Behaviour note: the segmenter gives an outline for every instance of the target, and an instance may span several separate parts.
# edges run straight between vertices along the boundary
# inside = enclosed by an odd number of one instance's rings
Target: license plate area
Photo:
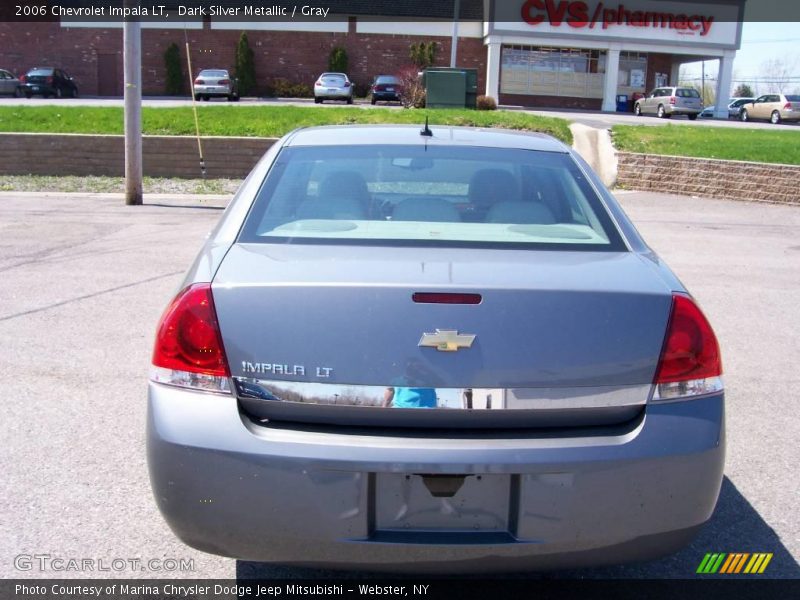
[[[511,503],[511,476],[501,474],[461,475],[451,476],[416,474],[377,473],[376,477],[375,500],[375,532],[462,532],[466,533],[509,532],[509,518]]]

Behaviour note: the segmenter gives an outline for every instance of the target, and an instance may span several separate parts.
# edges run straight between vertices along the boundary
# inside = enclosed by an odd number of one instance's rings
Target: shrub
[[[364,98],[368,96],[370,92],[371,85],[367,83],[363,83],[353,82],[354,90],[354,96],[360,98]]]
[[[343,73],[347,73],[349,62],[348,56],[346,50],[341,47],[335,47],[331,52],[329,58],[329,71]]]
[[[188,89],[185,84],[184,75],[181,66],[180,50],[176,43],[171,43],[168,47],[164,55],[166,71],[166,87],[165,91],[167,95],[183,95],[187,93]]]
[[[437,43],[433,41],[429,42],[424,42],[414,43],[410,45],[410,50],[409,55],[412,63],[422,70],[434,64],[438,47]]]
[[[234,77],[238,79],[239,89],[239,96],[249,95],[255,91],[256,81],[254,54],[253,50],[249,47],[249,41],[246,32],[242,32],[237,45],[235,57]]]
[[[402,91],[400,99],[402,104],[405,108],[421,108],[425,107],[426,101],[426,91],[417,67],[415,66],[409,66],[400,70],[397,76],[402,87]]]
[[[275,97],[292,98],[309,98],[313,96],[313,90],[310,85],[303,83],[295,83],[283,78],[274,78],[270,86],[270,94]]]
[[[497,103],[495,99],[491,96],[479,95],[477,98],[476,108],[479,110],[497,110]]]

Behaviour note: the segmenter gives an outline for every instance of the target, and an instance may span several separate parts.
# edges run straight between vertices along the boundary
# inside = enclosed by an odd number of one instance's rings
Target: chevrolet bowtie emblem
[[[443,352],[455,352],[462,348],[470,348],[477,335],[469,334],[459,334],[457,330],[443,330],[437,329],[435,333],[423,333],[418,345],[421,347],[432,347]]]

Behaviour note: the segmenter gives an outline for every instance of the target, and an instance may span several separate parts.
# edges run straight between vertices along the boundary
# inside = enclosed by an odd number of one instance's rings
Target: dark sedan
[[[370,90],[371,96],[371,103],[374,105],[378,101],[400,101],[400,94],[402,90],[401,83],[397,77],[389,75],[380,75],[375,78]]]
[[[50,67],[35,67],[31,69],[20,79],[22,83],[22,91],[25,96],[29,98],[35,95],[40,95],[46,98],[51,96],[56,98],[69,97],[78,97],[78,89],[73,78],[61,69]]]

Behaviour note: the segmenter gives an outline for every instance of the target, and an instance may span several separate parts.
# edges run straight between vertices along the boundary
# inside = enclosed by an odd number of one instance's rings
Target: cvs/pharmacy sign
[[[638,10],[627,7],[621,3],[614,6],[599,2],[590,7],[588,3],[581,0],[526,0],[522,6],[521,19],[531,25],[536,25],[546,22],[555,27],[559,27],[565,22],[569,27],[594,29],[598,27],[604,30],[616,26],[670,29],[683,34],[706,36],[710,32],[714,20],[713,16],[695,14],[691,15],[653,10]]]

